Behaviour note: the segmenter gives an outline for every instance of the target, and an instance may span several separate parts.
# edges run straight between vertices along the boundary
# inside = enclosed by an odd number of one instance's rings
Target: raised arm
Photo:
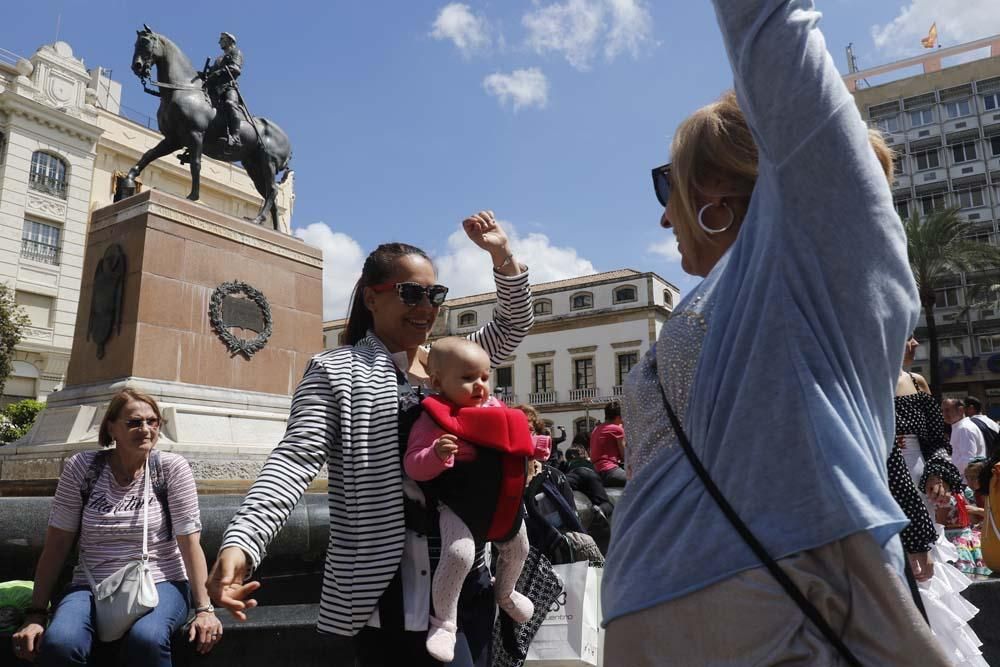
[[[486,350],[490,358],[491,366],[496,367],[513,352],[533,325],[533,305],[528,278],[527,268],[519,263],[510,249],[506,234],[497,222],[492,211],[481,211],[463,221],[463,227],[466,233],[475,244],[489,253],[494,269],[494,278],[497,289],[497,301],[491,321],[468,337]]]

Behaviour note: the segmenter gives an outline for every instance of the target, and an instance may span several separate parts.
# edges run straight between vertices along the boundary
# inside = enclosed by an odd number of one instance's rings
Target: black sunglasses
[[[666,208],[668,203],[671,189],[670,181],[671,167],[671,162],[651,169],[654,189],[657,199],[662,206]]]
[[[398,283],[386,283],[370,286],[376,293],[380,293],[395,289],[402,303],[411,307],[418,305],[426,295],[431,305],[435,307],[441,306],[445,300],[449,291],[447,287],[439,285],[424,286],[414,282],[402,282]]]

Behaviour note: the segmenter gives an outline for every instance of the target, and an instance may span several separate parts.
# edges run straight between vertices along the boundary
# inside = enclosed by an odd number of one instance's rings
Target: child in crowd
[[[523,623],[532,617],[534,610],[530,599],[514,590],[530,548],[523,521],[522,506],[526,461],[536,453],[524,412],[510,408],[490,395],[490,360],[481,346],[465,338],[450,337],[434,342],[427,361],[432,387],[441,394],[423,400],[424,411],[411,430],[404,462],[405,473],[421,484],[430,501],[437,500],[442,544],[441,558],[432,581],[433,614],[426,644],[429,655],[445,663],[454,660],[458,599],[462,584],[472,567],[477,543],[492,540],[499,550],[495,587],[496,603],[516,622]]]
[[[956,547],[958,558],[953,564],[967,575],[989,576],[992,570],[984,564],[981,548],[981,535],[979,526],[984,516],[984,511],[977,498],[976,491],[979,486],[979,477],[986,460],[979,458],[969,462],[963,474],[970,484],[961,491],[952,493],[948,504],[937,509],[936,521],[944,525],[946,538]]]

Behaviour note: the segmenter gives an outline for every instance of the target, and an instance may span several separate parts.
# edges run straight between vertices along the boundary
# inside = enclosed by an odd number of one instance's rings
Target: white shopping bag
[[[565,591],[554,602],[529,647],[524,667],[600,667],[603,630],[600,626],[602,615],[600,603],[600,593],[602,572],[601,568],[589,566],[586,561],[552,567],[563,582]]]

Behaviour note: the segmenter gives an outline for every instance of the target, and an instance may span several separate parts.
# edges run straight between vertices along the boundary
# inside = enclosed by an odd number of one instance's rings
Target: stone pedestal
[[[33,430],[23,439],[0,450],[0,478],[7,494],[20,481],[56,480],[65,459],[79,450],[97,447],[97,429],[112,394],[127,386],[155,396],[167,418],[158,445],[162,450],[180,452],[190,460],[199,481],[252,480],[264,458],[283,433],[291,396],[311,356],[322,349],[322,253],[302,241],[152,189],[94,212],[87,241],[80,301],[66,388],[51,395]],[[95,272],[107,249],[117,243],[125,253],[126,269],[120,302],[121,324],[104,344],[102,358],[89,332],[95,293]],[[250,313],[250,319],[270,317],[271,332],[264,346],[251,355],[233,351],[213,324],[210,309],[214,293],[217,307],[224,292],[216,292],[222,283],[244,283],[264,295],[265,308],[236,291],[220,311]],[[243,342],[259,336],[252,329],[223,327],[228,334]]]

